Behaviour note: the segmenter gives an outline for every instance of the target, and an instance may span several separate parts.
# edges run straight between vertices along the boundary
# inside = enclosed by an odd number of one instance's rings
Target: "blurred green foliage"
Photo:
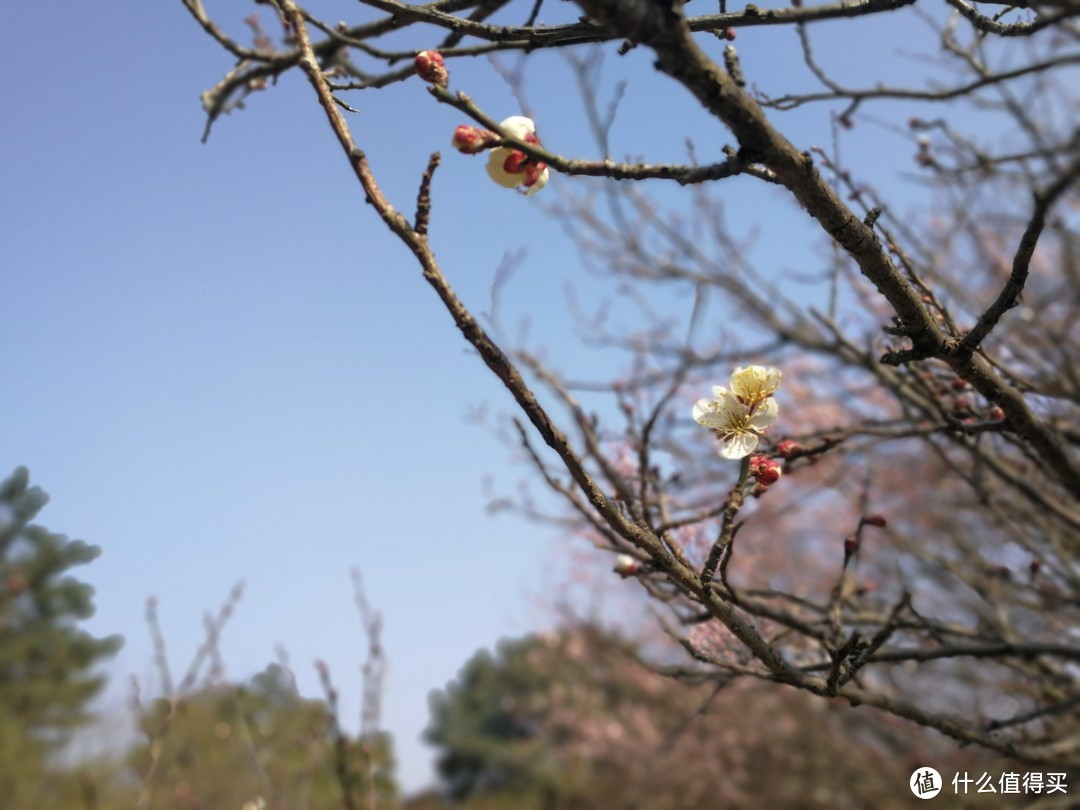
[[[378,807],[393,807],[396,801],[391,739],[379,734],[366,745],[355,739],[341,739],[344,771],[338,771],[336,726],[325,701],[300,698],[291,675],[279,665],[271,665],[246,686],[212,685],[179,700],[157,699],[142,712],[142,728],[148,741],[132,751],[129,760],[143,792],[142,807],[164,810],[175,808],[244,808],[274,810],[297,810],[346,807],[342,784],[348,784],[354,805],[360,808],[373,782]]]
[[[95,638],[78,628],[77,621],[93,615],[93,589],[68,574],[70,568],[89,563],[99,555],[99,549],[31,523],[49,499],[40,488],[29,486],[29,472],[22,466],[0,485],[0,795],[3,807],[32,808],[67,807],[82,790],[78,778],[55,767],[55,755],[76,729],[88,721],[87,705],[105,683],[95,666],[115,653],[122,643],[120,637]]]

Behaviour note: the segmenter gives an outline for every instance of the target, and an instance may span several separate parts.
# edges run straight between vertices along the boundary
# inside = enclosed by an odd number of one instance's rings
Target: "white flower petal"
[[[776,400],[772,397],[768,397],[756,407],[754,414],[750,418],[750,425],[757,430],[763,430],[770,426],[776,419],[778,415],[778,405]]]
[[[713,393],[715,400],[722,400],[728,397],[729,393],[728,389],[722,386],[713,386]]]
[[[536,130],[535,124],[533,120],[524,116],[512,116],[503,120],[500,124],[500,128],[506,132],[519,140],[524,140],[527,134],[535,134]]]
[[[513,174],[506,171],[504,166],[507,159],[514,151],[503,146],[490,150],[488,161],[486,165],[486,171],[493,181],[505,188],[515,188],[521,184],[522,174]]]
[[[734,460],[741,459],[753,452],[757,445],[759,440],[757,435],[752,433],[738,433],[725,437],[724,441],[720,450],[720,455],[726,458]]]
[[[695,421],[704,426],[713,429],[723,429],[724,423],[719,417],[716,412],[716,403],[712,400],[706,398],[702,398],[692,407],[692,415]]]

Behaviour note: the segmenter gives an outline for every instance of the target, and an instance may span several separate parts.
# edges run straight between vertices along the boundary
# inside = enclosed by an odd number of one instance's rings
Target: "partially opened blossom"
[[[509,188],[526,187],[526,195],[531,195],[542,189],[548,180],[549,172],[546,164],[533,158],[521,151],[504,145],[491,150],[486,168],[487,172],[492,179],[502,187]],[[539,145],[535,124],[531,119],[523,116],[511,116],[500,123],[501,128],[515,138],[524,142]]]
[[[741,459],[753,452],[757,446],[761,435],[778,417],[778,404],[772,396],[779,384],[780,372],[776,369],[757,366],[736,369],[730,380],[730,389],[720,386],[713,387],[713,399],[702,398],[693,406],[692,415],[698,423],[714,431],[721,440],[720,456],[731,459]]]

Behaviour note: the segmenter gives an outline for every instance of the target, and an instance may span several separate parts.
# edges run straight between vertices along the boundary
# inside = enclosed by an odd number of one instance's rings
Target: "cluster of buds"
[[[782,468],[780,462],[763,455],[751,455],[749,462],[749,474],[753,477],[761,484],[765,486],[771,485],[777,482],[782,475]]]
[[[421,52],[415,57],[414,67],[417,74],[425,81],[442,88],[447,88],[449,81],[449,74],[442,55],[438,50],[426,50]]]
[[[475,154],[490,149],[489,159],[486,168],[488,175],[499,185],[506,188],[524,187],[527,195],[534,194],[546,185],[549,175],[549,171],[545,162],[536,159],[513,147],[499,145],[505,140],[499,133],[469,125],[460,125],[455,130],[451,144],[456,149],[465,154]],[[500,127],[513,137],[526,143],[540,145],[532,119],[521,116],[513,116],[501,122]]]

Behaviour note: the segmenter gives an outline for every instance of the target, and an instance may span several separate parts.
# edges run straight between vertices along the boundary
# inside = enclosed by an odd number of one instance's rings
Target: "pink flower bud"
[[[863,523],[867,525],[874,526],[880,528],[885,528],[887,525],[887,521],[885,517],[879,514],[875,514],[863,518]]]
[[[524,171],[524,180],[522,185],[527,188],[535,185],[538,181],[541,175],[547,169],[547,164],[543,162],[536,162],[527,164]]]
[[[416,73],[424,80],[445,89],[449,82],[449,73],[445,66],[443,57],[438,50],[426,50],[421,52],[415,57],[414,64]]]
[[[510,174],[518,174],[523,172],[527,163],[530,159],[527,155],[517,150],[512,150],[505,160],[503,166],[504,171]]]
[[[483,151],[499,141],[500,137],[496,133],[468,125],[460,125],[455,129],[452,141],[452,147],[465,154],[475,154]]]
[[[925,122],[921,118],[917,117],[911,117],[908,122],[909,128],[914,129],[920,129],[925,126]]]
[[[754,455],[750,457],[749,469],[749,473],[762,484],[766,486],[772,485],[778,481],[782,475],[782,469],[780,463],[775,460],[763,455]]]
[[[640,562],[635,558],[627,554],[619,554],[616,558],[616,562],[614,571],[624,579],[638,573],[641,567]]]
[[[995,405],[988,410],[987,418],[992,421],[1001,421],[1005,419],[1005,413],[1001,407]]]
[[[736,38],[736,30],[730,27],[723,30],[723,36],[727,41],[734,41]]]
[[[790,458],[794,455],[803,451],[803,448],[801,444],[793,440],[784,440],[779,442],[777,449],[780,456],[786,459]]]

